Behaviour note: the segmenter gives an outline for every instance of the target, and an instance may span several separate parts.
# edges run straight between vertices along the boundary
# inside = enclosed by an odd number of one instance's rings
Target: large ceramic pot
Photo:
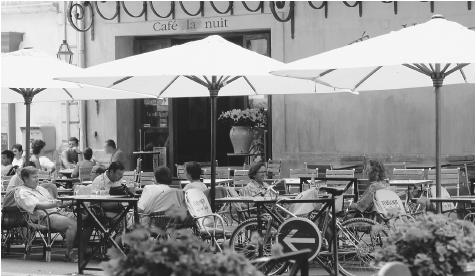
[[[253,139],[254,134],[250,127],[242,126],[233,126],[230,131],[230,139],[232,143],[234,149],[234,153],[248,153]]]

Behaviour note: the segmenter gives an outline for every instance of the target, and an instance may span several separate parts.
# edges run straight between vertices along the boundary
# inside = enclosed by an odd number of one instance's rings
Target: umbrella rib
[[[175,76],[160,92],[157,96],[158,99],[173,83],[174,82],[176,81],[179,76],[179,75]]]
[[[204,75],[203,76],[203,77],[207,83],[209,87],[210,86],[212,85],[212,84],[210,80]]]
[[[67,89],[63,88],[62,89],[72,100],[76,100],[74,98]]]
[[[430,74],[413,65],[407,64],[401,64],[404,66],[416,71],[429,76]]]
[[[232,78],[228,81],[224,82],[224,86],[227,85],[232,82],[238,79],[239,78],[243,76],[236,76]]]
[[[255,88],[251,83],[246,76],[243,76],[244,79],[252,89],[256,95],[258,94]]]
[[[458,64],[452,69],[448,71],[445,75],[447,76],[458,70],[459,70],[468,65],[470,63],[464,63],[462,64]]]
[[[443,69],[442,69],[441,73],[444,74],[448,68],[451,64],[452,63],[447,63]]]
[[[431,76],[432,72],[426,69],[420,65],[415,63],[416,64],[413,64],[415,67],[419,69],[419,71],[426,75]]]
[[[432,67],[432,69],[431,69],[427,67],[424,63],[421,63],[420,66],[425,69],[426,69],[426,71],[431,73],[434,72],[433,68],[430,63],[431,68]],[[416,63],[415,65],[417,65]]]
[[[321,77],[327,75],[327,74],[332,72],[336,70],[334,69],[330,69],[325,71],[321,73],[320,73],[318,77]]]
[[[114,81],[112,85],[108,86],[108,88],[112,88],[112,87],[125,81],[133,77],[134,76],[127,76],[125,77],[120,79],[116,81]]]
[[[198,83],[206,87],[209,87],[207,83],[195,76],[193,76],[185,75],[185,77],[189,78],[189,79]]]
[[[360,81],[359,81],[353,89],[353,90],[357,89],[360,85],[368,79],[379,70],[383,67],[381,66],[379,66],[374,69],[368,74]]]
[[[467,82],[466,76],[463,70],[462,69],[461,67],[459,70],[466,84]]]

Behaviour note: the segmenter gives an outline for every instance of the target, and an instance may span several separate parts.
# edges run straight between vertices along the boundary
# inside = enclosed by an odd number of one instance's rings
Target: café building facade
[[[442,14],[448,19],[474,29],[474,2],[463,1],[437,2],[350,1],[258,2],[249,1],[207,2],[110,2],[67,3],[65,10],[69,25],[79,36],[84,58],[82,66],[86,67],[203,38],[215,34],[241,46],[284,62],[289,62],[380,35],[429,20],[433,14]],[[265,107],[269,117],[266,135],[266,157],[283,161],[283,170],[303,166],[303,162],[334,162],[345,156],[363,155],[391,160],[410,158],[424,162],[434,159],[434,96],[432,87],[426,88],[363,92],[358,95],[344,93],[307,95],[279,95],[255,97],[224,97],[218,99],[218,113],[234,108]],[[100,153],[106,139],[115,139],[119,147],[133,159],[132,151],[165,147],[168,166],[190,160],[209,161],[210,143],[209,100],[205,98],[186,98],[182,99],[147,99],[88,101],[81,104],[82,142]],[[474,84],[444,86],[442,97],[442,157],[449,155],[474,155],[474,134],[475,130],[474,107]],[[229,126],[217,125],[217,157],[219,166],[243,164],[244,158],[226,156],[233,151],[229,137]],[[167,64],[150,64],[150,66],[167,66]]]

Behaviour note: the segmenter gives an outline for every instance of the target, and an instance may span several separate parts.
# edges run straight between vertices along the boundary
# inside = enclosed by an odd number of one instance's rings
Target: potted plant
[[[251,144],[256,137],[261,137],[259,129],[266,127],[267,120],[266,111],[262,108],[253,108],[251,109],[234,109],[221,113],[218,119],[223,122],[231,126],[230,133],[230,139],[234,149],[234,153],[249,153]]]
[[[383,246],[375,251],[375,261],[378,266],[388,262],[402,262],[408,266],[413,276],[429,276],[464,275],[464,274],[469,263],[474,262],[475,254],[475,248],[474,225],[469,222],[442,215],[429,214],[418,217],[413,221],[400,222],[397,226],[389,229],[388,236],[384,241]]]
[[[139,228],[123,236],[123,243],[125,246],[126,257],[115,248],[109,249],[108,253],[110,260],[102,264],[106,275],[123,276],[177,276],[181,275],[192,276],[239,276],[243,275],[258,276],[263,276],[245,257],[229,250],[215,254],[210,246],[186,230],[177,230],[180,235],[174,235],[179,238],[164,240],[155,240],[151,238],[149,230],[145,228]]]

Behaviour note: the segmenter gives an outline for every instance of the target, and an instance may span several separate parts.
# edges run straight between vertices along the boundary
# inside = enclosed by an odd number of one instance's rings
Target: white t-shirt
[[[24,162],[24,158],[23,157],[19,159],[14,158],[12,162],[13,167],[14,166],[18,166],[20,168],[22,167]]]
[[[149,185],[146,185],[143,190],[140,198],[138,202],[138,208],[142,210],[150,209],[149,208],[150,206],[155,200],[158,197],[162,194],[171,189],[168,185],[160,184],[153,184]]]
[[[185,191],[189,190],[190,189],[198,189],[202,191],[203,193],[206,189],[207,191],[207,186],[203,183],[199,181],[195,181],[197,182],[192,182],[186,185],[183,189]]]

